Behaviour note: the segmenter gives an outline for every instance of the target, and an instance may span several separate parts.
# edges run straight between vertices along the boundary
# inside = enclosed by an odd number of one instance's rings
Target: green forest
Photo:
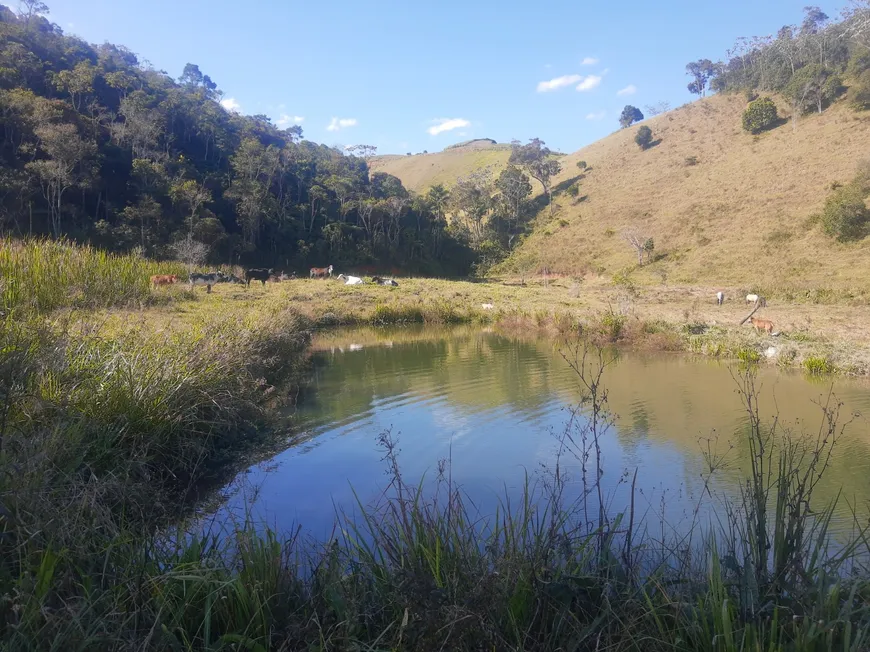
[[[192,264],[267,265],[289,270],[314,265],[380,264],[419,273],[466,274],[475,257],[459,227],[451,230],[445,218],[443,198],[411,195],[394,176],[370,171],[366,160],[376,149],[362,145],[347,152],[304,140],[300,126],[279,129],[265,115],[243,116],[223,109],[218,85],[195,64],[187,64],[178,80],[145,64],[127,48],[109,44],[95,46],[65,33],[45,16],[50,9],[39,1],[27,0],[19,13],[0,5],[0,120],[3,134],[0,155],[0,231],[15,237],[44,236],[87,242],[112,251],[137,251],[146,257],[179,259]]]

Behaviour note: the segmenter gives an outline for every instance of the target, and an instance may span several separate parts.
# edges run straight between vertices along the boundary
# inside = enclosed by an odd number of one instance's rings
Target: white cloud
[[[433,120],[433,126],[429,127],[427,131],[430,135],[434,136],[440,133],[456,129],[470,126],[471,123],[467,120],[462,118],[443,118],[439,119]]]
[[[537,91],[539,93],[552,91],[583,81],[583,76],[575,74],[571,75],[566,75],[546,81],[539,82],[537,86]]]
[[[602,80],[602,77],[597,75],[590,75],[583,78],[576,88],[577,91],[583,92],[588,91],[594,89],[599,86]]]
[[[606,111],[603,110],[591,113],[586,115],[586,119],[595,121],[602,120],[606,115]]]
[[[337,131],[344,128],[351,127],[357,125],[357,120],[354,118],[339,118],[333,117],[330,123],[327,127],[327,131]]]
[[[291,125],[300,124],[304,121],[304,117],[300,116],[293,116],[286,114],[281,114],[279,118],[275,122],[276,126],[281,128],[285,128]]]
[[[617,94],[619,96],[626,96],[635,94],[637,91],[636,85],[631,84],[626,87],[618,91]]]
[[[593,57],[586,57],[582,60],[581,64],[585,66],[594,65],[598,63],[600,59]]]
[[[236,99],[231,97],[228,97],[221,100],[220,103],[223,108],[228,111],[237,113],[241,111],[241,106]]]

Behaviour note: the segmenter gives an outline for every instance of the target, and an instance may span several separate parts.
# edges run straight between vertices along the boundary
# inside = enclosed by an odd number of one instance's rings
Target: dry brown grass
[[[377,157],[371,160],[372,171],[384,172],[398,177],[406,188],[422,193],[433,185],[442,184],[449,187],[455,183],[458,178],[483,167],[492,166],[496,175],[506,166],[510,153],[509,147],[501,145],[487,146],[478,143],[471,146],[445,150],[441,152],[409,156],[391,156]]]
[[[742,284],[759,287],[786,286],[800,291],[812,288],[865,288],[870,268],[870,241],[845,246],[823,235],[818,228],[805,225],[808,217],[820,210],[833,182],[848,182],[860,160],[870,155],[870,114],[856,113],[841,103],[822,113],[801,118],[795,131],[790,123],[755,137],[741,130],[740,118],[746,103],[741,96],[716,96],[696,102],[646,121],[661,144],[642,152],[634,142],[636,127],[619,131],[563,159],[564,170],[555,183],[564,183],[580,174],[575,162],[585,159],[592,169],[579,184],[584,201],[575,204],[565,193],[556,198],[559,208],[552,220],[543,212],[535,232],[514,258],[529,267],[576,274],[595,272],[608,275],[637,263],[635,254],[619,235],[630,226],[655,240],[657,251],[668,256],[642,269],[637,279],[645,284],[662,280],[684,284]],[[688,157],[697,157],[697,165],[686,164]]]

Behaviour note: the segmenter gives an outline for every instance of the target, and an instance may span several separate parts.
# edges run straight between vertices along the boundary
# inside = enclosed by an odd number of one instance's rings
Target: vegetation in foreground
[[[221,365],[218,350],[252,352],[233,340],[222,346],[204,344],[200,352],[140,345],[136,352],[66,349],[50,338],[34,342],[7,322],[0,354],[3,424],[0,452],[0,639],[5,650],[136,650],[461,649],[863,650],[870,634],[866,530],[857,521],[853,540],[831,549],[828,527],[835,505],[817,506],[812,495],[840,435],[836,404],[824,405],[818,436],[801,440],[760,419],[751,367],[738,379],[748,418],[746,476],[739,501],[719,504],[723,526],[707,531],[698,520],[680,538],[656,539],[631,509],[613,514],[597,480],[604,470],[599,443],[612,424],[606,406],[605,356],[585,343],[575,344],[566,355],[585,392],[561,439],[560,460],[571,455],[581,464],[582,484],[569,483],[560,461],[550,474],[528,483],[520,501],[506,500],[496,514],[477,514],[470,498],[450,481],[449,460],[439,464],[435,488],[403,478],[397,441],[387,432],[379,438],[392,481],[381,502],[360,507],[356,521],[339,514],[334,541],[319,545],[296,533],[276,533],[249,521],[217,534],[155,529],[155,502],[178,506],[182,497],[165,489],[184,472],[197,477],[216,466],[214,453],[226,448],[227,437],[244,431],[234,419],[257,407],[245,389],[250,373],[239,374],[240,357]],[[728,455],[711,449],[707,457],[706,486],[729,464]],[[185,368],[165,366],[175,357]]]

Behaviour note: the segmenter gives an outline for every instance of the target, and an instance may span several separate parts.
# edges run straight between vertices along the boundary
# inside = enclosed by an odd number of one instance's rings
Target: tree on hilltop
[[[694,78],[687,87],[690,92],[704,98],[706,94],[708,83],[715,73],[715,68],[713,63],[708,59],[702,59],[697,61],[689,63],[686,67],[687,74]]]
[[[644,115],[638,108],[631,105],[626,105],[620,115],[619,122],[622,128],[629,128],[631,125],[644,119]]]

